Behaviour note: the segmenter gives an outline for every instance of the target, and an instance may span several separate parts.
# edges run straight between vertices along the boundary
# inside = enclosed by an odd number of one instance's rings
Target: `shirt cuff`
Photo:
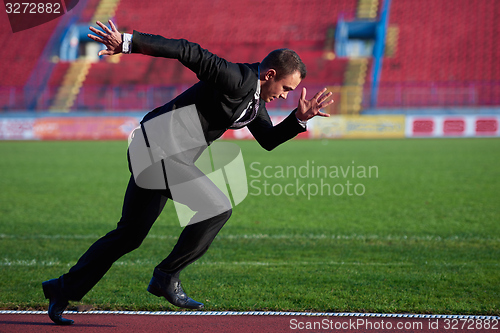
[[[304,128],[308,127],[307,126],[307,120],[305,121],[303,121],[299,119],[296,117],[297,120],[300,125]]]
[[[122,38],[123,42],[123,44],[122,53],[126,54],[130,54],[132,50],[131,51],[132,43],[132,34],[124,33]]]

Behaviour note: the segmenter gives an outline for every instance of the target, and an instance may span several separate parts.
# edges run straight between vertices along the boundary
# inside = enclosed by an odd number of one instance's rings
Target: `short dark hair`
[[[264,58],[260,65],[260,70],[265,70],[274,69],[276,72],[276,79],[279,79],[283,77],[295,73],[293,72],[299,71],[302,80],[305,78],[307,73],[306,67],[296,52],[292,50],[284,48],[285,49],[278,49],[271,52]]]

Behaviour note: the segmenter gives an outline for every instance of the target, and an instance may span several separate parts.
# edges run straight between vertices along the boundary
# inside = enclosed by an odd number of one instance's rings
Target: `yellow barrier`
[[[312,126],[310,127],[311,133],[310,138],[405,138],[405,115],[387,116],[371,115],[359,116],[337,115],[333,115],[328,118],[314,118]]]

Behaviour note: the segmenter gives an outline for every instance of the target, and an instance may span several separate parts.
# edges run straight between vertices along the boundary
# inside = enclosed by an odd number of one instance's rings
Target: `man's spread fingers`
[[[110,20],[108,20],[108,21],[110,25],[112,30],[116,32],[118,31],[116,27],[112,21]]]
[[[331,100],[327,102],[323,102],[321,106],[321,108],[323,108],[335,102],[333,101],[335,100]]]
[[[102,28],[104,29],[105,25],[99,21],[96,21],[96,24]]]
[[[323,89],[316,94],[313,98],[314,100],[318,100],[319,97],[325,92],[327,88],[325,88]]]
[[[307,99],[306,98],[306,89],[307,88],[303,87],[300,99],[303,100]]]
[[[106,36],[106,34],[100,30],[93,27],[89,27],[90,30],[96,34],[101,36],[104,37]]]
[[[99,21],[97,21],[96,24],[100,26],[105,32],[110,33],[111,33],[111,32],[108,27]]]
[[[104,44],[105,43],[103,39],[97,36],[91,34],[87,34],[89,35],[87,36],[95,41],[99,42]]]
[[[331,97],[333,93],[331,92],[330,92],[327,94],[322,96],[320,100],[317,102],[320,104],[324,102],[330,97]]]
[[[98,54],[99,56],[104,55],[112,55],[112,53],[108,50],[101,50]]]

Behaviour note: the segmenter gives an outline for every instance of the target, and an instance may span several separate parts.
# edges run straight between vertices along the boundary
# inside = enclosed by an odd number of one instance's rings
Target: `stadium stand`
[[[3,64],[0,68],[0,75],[2,78],[1,86],[23,87],[30,75],[44,49],[46,44],[57,24],[57,20],[53,20],[34,29],[30,29],[18,32],[13,35],[7,15],[0,15],[0,44],[8,47],[0,47],[0,58]]]
[[[356,0],[347,0],[331,2],[294,0],[287,2],[285,7],[281,1],[265,1],[257,7],[253,1],[216,1],[172,2],[166,6],[164,2],[156,0],[145,2],[122,0],[118,6],[115,17],[119,30],[130,32],[134,30],[158,34],[172,38],[184,38],[197,43],[215,53],[232,61],[243,62],[257,62],[272,50],[281,47],[293,48],[299,53],[308,67],[308,84],[342,84],[347,59],[330,61],[323,58],[323,51],[326,32],[328,28],[334,26],[338,15],[343,12],[353,12],[356,7]],[[85,108],[100,110],[113,110],[115,104],[111,103],[108,94],[114,92],[121,96],[126,95],[125,91],[131,92],[129,85],[149,85],[153,87],[150,91],[155,91],[154,86],[190,85],[197,80],[194,74],[177,62],[137,55],[122,56],[118,64],[113,64],[103,61],[92,64],[81,89],[87,97],[92,95],[91,91],[95,91],[97,95],[91,100],[86,98],[83,106],[81,97],[76,99],[73,109]],[[120,103],[120,107],[127,109],[137,109],[145,106],[142,101],[131,98],[129,103]],[[138,97],[148,95],[137,91],[132,94]],[[275,15],[278,11],[283,19],[277,20]],[[316,15],[323,12],[329,15]],[[252,12],[248,13],[248,8],[252,8]],[[255,18],[260,18],[257,25]]]
[[[340,16],[345,20],[359,19],[375,20],[384,1],[370,0],[347,0],[329,1],[313,0],[260,0],[257,7],[252,0],[215,0],[171,1],[167,4],[159,0],[137,2],[132,0],[85,0],[77,23],[86,25],[98,18],[102,20],[111,16],[123,33],[135,30],[163,35],[172,38],[186,38],[231,61],[244,62],[257,62],[274,48],[287,47],[296,50],[307,64],[308,76],[304,84],[313,89],[324,86],[332,87],[341,103],[331,113],[357,113],[368,108],[385,108],[451,106],[485,106],[500,105],[500,63],[496,60],[500,55],[500,44],[494,41],[499,32],[500,2],[485,0],[422,0],[418,2],[410,0],[392,0],[382,69],[376,106],[370,104],[373,64],[372,58],[354,59],[335,57],[332,51],[334,41],[330,35]],[[26,103],[26,86],[44,49],[58,24],[56,20],[26,31],[12,34],[7,17],[0,17],[0,42],[8,46],[0,49],[0,56],[4,64],[0,69],[0,110],[24,110],[34,105],[35,110],[64,109],[59,105],[68,105],[67,110],[121,111],[150,109],[164,102],[179,91],[197,80],[194,74],[175,61],[137,55],[106,57],[81,67],[61,61],[54,65],[44,90],[40,92],[35,105]],[[273,102],[272,108],[294,108],[298,96],[291,94],[289,100]],[[78,89],[74,96],[63,96],[65,80],[68,87],[77,85]],[[76,72],[74,81],[67,79],[70,71]]]
[[[0,42],[2,46],[0,49],[0,57],[2,64],[0,67],[0,77],[2,78],[0,84],[0,110],[9,110],[14,109],[18,106],[24,106],[24,88],[57,24],[57,20],[51,21],[34,29],[25,30],[13,34],[7,15],[4,14],[0,16]]]
[[[397,49],[392,57],[384,58],[378,106],[390,106],[394,107],[407,106],[500,105],[500,63],[496,60],[500,55],[500,45],[495,38],[500,32],[498,21],[500,14],[500,1],[452,0],[422,0],[417,2],[410,0],[393,0],[391,6],[389,25],[399,30]]]

